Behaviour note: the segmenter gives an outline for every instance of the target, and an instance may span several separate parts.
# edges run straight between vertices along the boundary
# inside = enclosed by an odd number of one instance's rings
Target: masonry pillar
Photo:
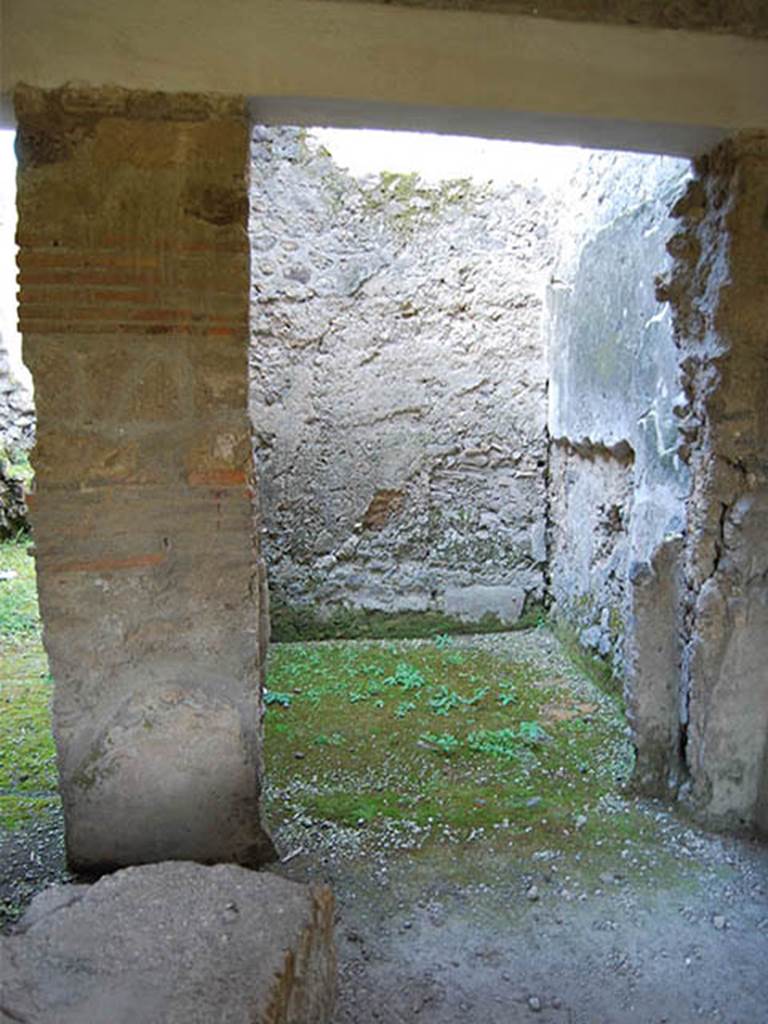
[[[690,801],[710,824],[731,828],[743,826],[768,831],[768,135],[749,135],[730,140],[696,164],[697,175],[675,211],[682,228],[669,244],[677,262],[671,280],[661,285],[673,302],[688,407],[682,422],[683,450],[691,465],[693,485],[689,501],[686,546],[682,717]]]
[[[260,671],[266,631],[254,522],[247,384],[249,270],[247,178],[250,130],[242,100],[69,88],[51,93],[22,87],[17,94],[19,177],[20,315],[26,361],[33,372],[39,420],[32,515],[45,643],[55,683],[54,718],[69,859],[74,869],[96,870],[172,858],[257,864],[274,856],[260,817]]]

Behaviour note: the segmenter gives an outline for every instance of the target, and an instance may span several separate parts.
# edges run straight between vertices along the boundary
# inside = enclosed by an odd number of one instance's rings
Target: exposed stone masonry
[[[553,207],[539,191],[510,186],[499,192],[460,180],[430,187],[410,176],[388,175],[359,182],[342,171],[298,129],[256,129],[252,168],[253,322],[251,406],[263,492],[266,548],[273,602],[279,606],[308,607],[325,616],[339,608],[388,612],[440,612],[472,623],[488,615],[507,625],[545,597],[546,434],[545,429],[546,362],[541,327],[542,296],[552,252],[550,235]]]
[[[732,140],[696,163],[696,176],[674,210],[680,226],[668,246],[676,261],[669,276],[659,283],[660,294],[672,303],[685,387],[677,410],[681,423],[682,453],[691,466],[692,490],[688,508],[688,532],[683,557],[684,588],[682,601],[684,650],[681,685],[681,718],[685,731],[684,753],[692,804],[713,823],[727,827],[754,826],[768,832],[768,455],[768,309],[766,265],[768,250],[768,135],[750,135]]]
[[[28,450],[32,445],[34,438],[35,417],[34,404],[32,397],[14,376],[3,340],[0,332],[0,452],[9,451]]]

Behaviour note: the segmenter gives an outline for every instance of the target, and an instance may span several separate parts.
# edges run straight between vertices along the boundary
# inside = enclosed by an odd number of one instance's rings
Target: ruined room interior
[[[550,3],[382,3],[357,0],[122,8],[75,0],[54,10],[40,0],[2,5],[2,124],[17,131],[18,320],[35,394],[34,486],[27,497],[53,712],[69,880],[44,892],[0,940],[4,986],[0,1014],[10,1020],[511,1021],[759,1021],[768,1014],[764,965],[768,949],[768,720],[766,242],[768,199],[768,20],[758,4]],[[621,681],[632,773],[598,803],[624,837],[592,832],[597,802],[561,821],[537,788],[525,791],[526,826],[507,838],[489,812],[496,767],[471,812],[484,824],[451,832],[437,861],[396,829],[371,850],[367,804],[353,800],[339,829],[297,813],[273,826],[275,807],[324,784],[307,771],[309,741],[288,740],[291,708],[304,702],[316,649],[278,675],[289,644],[268,655],[271,604],[273,638],[295,641],[311,619],[362,638],[349,624],[421,615],[442,671],[477,665],[458,634],[534,625],[506,635],[516,658],[530,633],[566,677],[557,643]],[[534,191],[518,188],[489,197],[459,183],[427,189],[397,176],[353,185],[305,135],[315,124],[428,131],[593,148],[555,217]],[[415,714],[420,675],[397,655],[361,712],[399,686],[395,718]],[[458,756],[446,731],[416,738],[448,798]],[[520,724],[521,764],[547,759],[547,719]],[[318,766],[345,761],[332,722],[318,743]],[[481,704],[482,679],[469,672],[462,713]],[[498,705],[522,704],[522,684],[498,683]],[[587,725],[605,698],[586,688],[578,697]],[[436,683],[431,706],[439,716],[453,695]],[[551,822],[571,844],[559,853]],[[269,762],[285,761],[277,788]]]

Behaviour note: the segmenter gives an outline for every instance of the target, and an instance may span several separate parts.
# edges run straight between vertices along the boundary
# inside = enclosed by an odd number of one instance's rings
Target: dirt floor
[[[267,724],[267,808],[283,863],[273,869],[297,881],[329,880],[337,897],[340,990],[335,1024],[430,1022],[437,1024],[510,1024],[531,1019],[554,1024],[680,1024],[702,1020],[730,1024],[768,1024],[768,848],[752,840],[710,836],[682,822],[669,807],[633,799],[623,787],[630,763],[620,702],[596,688],[569,660],[547,628],[500,636],[375,643],[283,645],[272,653]],[[60,810],[43,783],[50,773],[49,739],[41,737],[39,707],[28,703],[49,684],[37,661],[29,683],[6,679],[6,713],[28,723],[18,762],[5,763],[9,827],[0,828],[0,899],[11,922],[35,891],[66,876]]]
[[[706,1020],[726,1024],[765,1024],[768,1020],[768,848],[750,841],[712,837],[680,825],[666,810],[647,808],[660,818],[661,841],[649,847],[628,843],[619,853],[574,861],[547,847],[518,856],[513,846],[479,840],[447,850],[439,848],[366,857],[336,851],[331,829],[308,828],[330,838],[274,870],[299,881],[328,880],[336,893],[339,999],[334,1024],[403,1024],[414,1021],[437,1024],[509,1024],[527,1020],[566,1024],[685,1024]],[[65,875],[60,830],[39,828],[0,845],[2,875],[21,878],[27,893]],[[285,856],[295,836],[277,836]]]
[[[592,763],[588,790],[569,809],[576,827],[551,829],[554,808],[501,828],[505,820],[474,826],[469,820],[437,835],[408,822],[360,818],[347,826],[306,813],[306,797],[276,829],[283,857],[302,850],[279,870],[295,880],[330,880],[337,897],[340,993],[336,1024],[419,1021],[500,1024],[533,1018],[560,1024],[679,1024],[704,1020],[740,1024],[768,1022],[768,849],[753,842],[709,836],[684,825],[665,807],[623,796],[617,787],[596,794]],[[558,696],[558,708],[586,708],[610,718],[613,707],[567,660],[549,632],[540,630],[524,634],[457,640],[455,649],[487,652],[511,664],[532,663],[544,668],[544,678],[566,680],[566,692]],[[415,767],[404,764],[400,787],[406,792]],[[479,792],[488,779],[488,767],[472,775]],[[622,752],[615,750],[605,769],[620,765]],[[533,770],[532,791],[548,792]],[[317,777],[301,761],[305,783]],[[617,737],[607,734],[602,741],[608,747]]]
[[[675,858],[659,870],[659,850],[628,845],[618,854],[578,865],[545,848],[518,858],[514,850],[480,842],[449,852],[434,849],[417,856],[402,854],[367,862],[343,857],[298,857],[279,871],[296,880],[329,879],[337,895],[340,992],[335,1024],[400,1024],[414,1020],[438,1023],[504,1024],[535,1019],[554,1024],[682,1024],[701,1020],[735,1024],[764,1024],[768,1019],[768,850],[751,842],[713,838],[682,827],[660,809],[664,848]]]

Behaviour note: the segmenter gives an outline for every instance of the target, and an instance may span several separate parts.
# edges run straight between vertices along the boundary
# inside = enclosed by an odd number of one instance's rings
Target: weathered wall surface
[[[681,704],[690,799],[711,823],[727,826],[756,826],[768,834],[768,446],[768,274],[765,263],[768,252],[768,136],[756,135],[734,139],[697,163],[697,176],[675,209],[680,226],[669,246],[676,260],[668,279],[659,287],[673,308],[685,379],[680,423],[693,483],[689,507],[689,526],[684,554],[684,649]]]
[[[16,327],[15,223],[15,188],[13,187],[11,133],[0,132],[0,242],[0,451],[30,448],[34,438],[34,408],[30,383],[24,369],[19,357],[20,341]]]
[[[515,187],[495,196],[460,182],[429,189],[399,175],[359,184],[309,147],[297,130],[257,130],[252,165],[253,322],[251,408],[263,494],[266,554],[273,600],[279,605],[310,605],[326,615],[341,607],[392,612],[432,610],[473,622],[490,613],[503,623],[515,622],[525,607],[544,598],[546,482],[545,396],[547,370],[540,325],[543,276],[551,260],[551,210],[538,193]]]
[[[38,418],[32,515],[45,643],[55,683],[54,719],[69,860],[85,870],[167,859],[259,863],[273,850],[260,822],[260,666],[267,635],[253,519],[247,389],[249,252],[246,228],[249,125],[243,101],[188,95],[175,97],[115,90],[65,89],[57,93],[21,88],[16,97],[19,128],[19,222],[20,312],[25,358],[34,375]]]
[[[19,449],[28,450],[34,442],[34,427],[35,419],[33,398],[28,390],[21,385],[12,369],[7,348],[4,345],[2,332],[0,335],[0,452]]]
[[[549,425],[552,442],[552,587],[557,609],[580,625],[583,641],[622,667],[626,661],[621,635],[629,613],[627,580],[630,562],[644,562],[667,534],[680,533],[683,527],[682,505],[687,491],[687,473],[677,454],[677,422],[673,410],[680,388],[677,350],[673,336],[670,310],[655,296],[655,278],[670,265],[665,243],[675,229],[668,212],[686,184],[688,164],[655,156],[646,158],[600,155],[592,157],[574,182],[559,233],[561,249],[547,298],[550,372]]]
[[[622,452],[617,456],[599,445],[578,450],[561,437],[552,447],[550,471],[551,497],[551,581],[555,617],[576,627],[582,646],[608,661],[618,675],[623,675],[624,663],[623,639],[626,619],[626,577],[628,557],[628,535],[632,507],[633,469],[632,452]]]
[[[690,172],[687,163],[657,157],[641,158],[601,155],[590,159],[567,207],[576,213],[561,227],[562,249],[549,297],[551,477],[551,575],[555,614],[577,628],[582,644],[608,659],[626,683],[627,704],[639,752],[638,780],[652,786],[678,768],[680,644],[675,553],[685,529],[685,501],[689,486],[687,469],[678,452],[679,356],[673,336],[671,310],[655,295],[655,280],[671,263],[665,245],[675,228],[668,212],[685,187]]]
[[[536,0],[535,4],[528,0],[345,0],[352,3],[370,2],[407,7],[421,7],[448,10],[500,12],[566,20],[675,29],[689,29],[735,33],[750,36],[768,36],[768,13],[762,0],[678,0],[672,4],[664,0]]]
[[[623,648],[614,642],[614,659],[626,667],[626,696],[638,754],[637,783],[655,792],[678,791],[710,825],[768,830],[768,563],[765,552],[768,517],[768,370],[766,366],[766,211],[768,207],[768,141],[763,134],[734,139],[697,163],[695,176],[686,180],[673,166],[649,163],[649,175],[661,172],[650,201],[643,200],[604,223],[579,251],[574,278],[558,284],[553,299],[553,360],[550,423],[553,435],[553,509],[552,580],[558,611],[582,626],[581,640],[607,652],[612,640],[612,601],[625,636]],[[591,511],[614,527],[611,545],[593,528],[586,539],[580,532]],[[620,493],[626,494],[625,515],[618,515]],[[586,401],[572,402],[579,388]]]

